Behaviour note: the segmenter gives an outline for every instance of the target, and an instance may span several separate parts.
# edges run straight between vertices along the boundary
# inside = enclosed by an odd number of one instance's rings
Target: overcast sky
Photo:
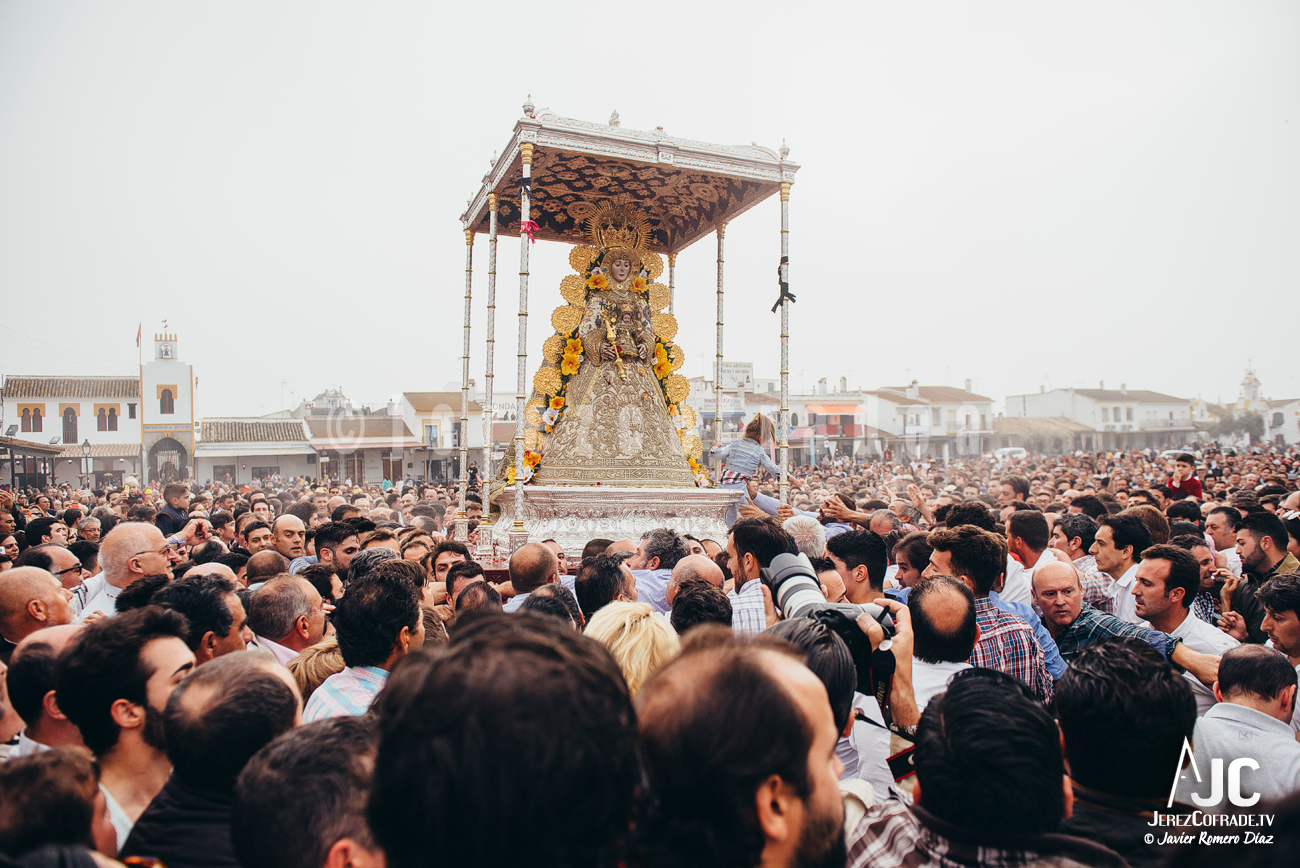
[[[1120,385],[1232,401],[1249,358],[1272,398],[1300,395],[1294,360],[1300,265],[1300,5],[1293,2],[709,3],[84,2],[0,1],[0,373],[134,373],[138,322],[148,338],[165,317],[200,379],[198,415],[258,415],[336,385],[361,403],[459,382],[465,246],[458,219],[495,152],[504,148],[526,97],[562,116],[602,122],[617,108],[624,126],[723,143],[788,144],[801,168],[791,198],[791,388],[846,376],[851,386],[973,383],[992,398],[1057,386]],[[777,376],[779,318],[772,314],[780,212],[775,197],[733,223],[727,234],[727,359],[754,362],[758,376]],[[677,310],[688,375],[701,374],[713,354],[714,246],[702,241],[679,256]],[[540,241],[534,248],[530,304],[530,378],[567,268],[567,247]],[[514,392],[518,241],[500,244],[497,391]],[[477,242],[472,373],[482,381],[487,238]]]

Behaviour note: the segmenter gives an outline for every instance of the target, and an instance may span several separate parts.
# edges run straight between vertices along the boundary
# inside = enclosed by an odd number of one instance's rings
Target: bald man
[[[297,516],[286,514],[275,519],[272,528],[274,536],[274,544],[277,551],[286,558],[291,561],[306,554],[306,524]]]
[[[630,540],[619,540],[612,543],[605,548],[605,556],[613,555],[622,552],[629,552],[636,553],[638,544]]]
[[[31,634],[43,628],[69,624],[73,618],[70,602],[72,596],[50,572],[36,567],[17,567],[0,573],[0,636],[11,643],[17,644]]]
[[[57,656],[81,629],[81,625],[67,624],[37,630],[18,643],[5,676],[11,704],[26,723],[11,758],[31,755],[56,747],[71,745],[82,746],[83,742],[79,731],[59,709],[56,697],[55,669]]]
[[[709,558],[703,555],[690,555],[678,561],[672,572],[664,594],[670,608],[682,583],[691,579],[700,579],[708,582],[721,589],[725,580],[720,567]]]
[[[913,690],[918,711],[922,711],[930,699],[946,690],[950,679],[962,670],[971,668],[969,661],[980,634],[977,622],[973,592],[965,583],[951,576],[937,575],[922,580],[913,587],[908,602],[914,634],[913,663]]]
[[[503,607],[506,612],[512,612],[518,609],[532,592],[543,585],[559,581],[559,560],[551,547],[543,543],[527,543],[514,552],[509,561],[510,582],[516,594]]]
[[[116,614],[116,599],[122,590],[147,575],[166,575],[169,579],[173,577],[172,566],[181,560],[178,550],[166,540],[160,530],[153,525],[139,522],[125,522],[118,525],[104,537],[98,558],[103,572],[104,585],[82,606],[81,621],[97,612],[109,618]]]
[[[245,569],[245,583],[250,588],[265,582],[269,579],[278,575],[288,573],[290,561],[272,548],[255,553],[249,560]]]

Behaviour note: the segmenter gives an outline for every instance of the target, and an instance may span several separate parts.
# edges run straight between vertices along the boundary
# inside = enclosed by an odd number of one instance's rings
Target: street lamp
[[[91,446],[87,437],[81,446],[82,456],[82,487],[85,488],[89,487],[88,479],[89,475],[89,459],[91,451]]]

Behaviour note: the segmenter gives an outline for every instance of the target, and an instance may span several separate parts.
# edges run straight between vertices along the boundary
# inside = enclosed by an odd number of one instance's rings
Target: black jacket
[[[233,791],[200,790],[180,784],[173,776],[152,801],[135,824],[118,857],[141,856],[157,859],[169,868],[238,868],[231,841],[230,830],[234,799]]]
[[[1142,801],[1099,793],[1075,783],[1073,788],[1075,798],[1072,816],[1061,823],[1061,832],[1089,840],[1115,851],[1133,868],[1157,868],[1167,862],[1173,846],[1159,843],[1166,833],[1177,835],[1187,831],[1182,829],[1151,826],[1153,814],[1191,814],[1191,808],[1176,802],[1171,808],[1166,808],[1166,800]],[[1153,833],[1156,842],[1148,844],[1144,838]]]

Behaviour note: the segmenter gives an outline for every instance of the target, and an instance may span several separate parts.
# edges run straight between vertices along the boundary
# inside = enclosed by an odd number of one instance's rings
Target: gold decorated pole
[[[721,376],[723,357],[724,279],[724,243],[726,224],[724,223],[717,227],[717,258],[716,263],[717,273],[716,296],[716,344],[714,388],[715,404],[713,443],[717,444],[720,440],[721,428],[722,381]]]
[[[527,317],[530,243],[523,224],[531,219],[530,202],[531,167],[534,149],[534,144],[525,142],[520,145],[522,165],[522,179],[520,202],[520,253],[517,375],[515,459],[514,521],[509,533],[509,548],[512,552],[527,542],[528,534],[523,524],[525,451],[525,409],[527,377]]]
[[[480,490],[483,495],[487,493],[492,475],[494,385],[496,264],[497,255],[498,201],[495,192],[488,195],[490,213],[489,234],[486,333],[486,353],[485,392],[483,410],[483,422],[484,464],[480,477]],[[490,510],[490,506],[485,497],[484,508],[485,520]]]
[[[781,505],[788,503],[789,434],[789,299],[783,290],[781,297],[780,373],[781,389],[779,456],[780,477],[779,484],[779,496]],[[789,280],[789,199],[791,183],[782,183],[780,190],[781,223],[780,236],[781,258],[781,280],[784,290]],[[786,150],[783,144],[782,153],[783,160]]]
[[[675,314],[675,266],[677,255],[676,253],[667,253],[668,273],[669,309],[669,314]]]
[[[467,497],[468,477],[468,421],[471,325],[473,230],[466,228],[464,232],[466,243],[465,293],[464,298],[461,413],[459,447],[459,503],[455,521],[455,539],[463,541],[468,539]]]

